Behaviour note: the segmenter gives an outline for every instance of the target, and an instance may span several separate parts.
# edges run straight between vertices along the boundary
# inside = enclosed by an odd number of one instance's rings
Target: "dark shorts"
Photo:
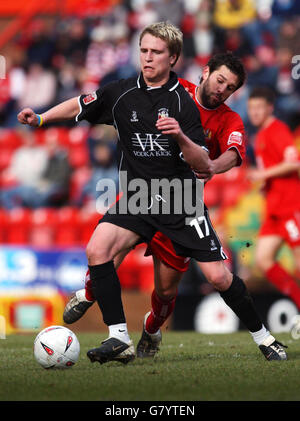
[[[171,241],[177,256],[194,258],[198,261],[204,262],[225,260],[227,257],[224,252],[222,246],[210,220],[207,209],[205,207],[204,215],[200,217],[191,220],[190,224],[186,224],[182,218],[178,218],[168,223],[168,219],[160,216],[144,215],[136,215],[126,214],[122,215],[106,213],[98,223],[108,222],[121,227],[138,234],[141,238],[140,242],[145,242],[149,244],[154,236],[158,231],[164,234]]]

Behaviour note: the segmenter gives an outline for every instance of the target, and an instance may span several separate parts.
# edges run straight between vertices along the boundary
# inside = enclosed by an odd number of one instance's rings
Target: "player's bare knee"
[[[224,271],[216,271],[211,274],[208,279],[209,283],[218,291],[223,291],[228,289],[231,283],[231,277],[227,275],[228,274]]]
[[[257,267],[260,271],[265,272],[275,263],[273,259],[269,256],[268,256],[261,254],[257,254],[255,257],[255,263]]]
[[[160,287],[162,288],[156,288],[156,292],[159,297],[163,300],[168,301],[172,300],[176,295],[177,291],[177,288],[175,287],[164,287],[166,288]]]
[[[104,248],[97,247],[93,242],[89,242],[86,248],[86,254],[88,262],[89,265],[93,265],[102,264],[107,262],[113,259],[113,257],[111,253],[111,250]]]

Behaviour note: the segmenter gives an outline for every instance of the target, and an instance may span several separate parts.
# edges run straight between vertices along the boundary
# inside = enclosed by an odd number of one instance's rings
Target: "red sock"
[[[300,288],[295,280],[279,263],[275,263],[267,272],[266,270],[266,276],[269,281],[281,292],[291,298],[297,306],[300,310]]]
[[[147,332],[151,334],[157,332],[158,330],[163,324],[171,314],[173,311],[175,306],[176,296],[169,300],[164,300],[158,296],[155,290],[153,290],[151,298],[152,310],[146,321],[146,325],[145,327]]]
[[[89,270],[87,270],[85,278],[85,295],[87,300],[91,301],[95,301],[95,299],[92,291],[92,287],[91,283]]]

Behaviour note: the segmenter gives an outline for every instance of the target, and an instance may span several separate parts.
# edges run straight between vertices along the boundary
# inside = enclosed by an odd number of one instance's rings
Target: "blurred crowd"
[[[136,75],[138,71],[138,39],[141,29],[152,22],[168,20],[180,27],[184,35],[184,46],[183,53],[175,68],[177,74],[197,84],[201,76],[202,68],[214,53],[231,50],[243,60],[248,74],[246,85],[231,96],[228,105],[240,114],[245,124],[248,135],[248,159],[252,162],[252,149],[251,140],[254,133],[247,116],[247,98],[252,87],[256,85],[269,85],[276,93],[276,115],[296,131],[300,121],[300,72],[292,72],[297,63],[293,58],[300,54],[300,2],[296,0],[126,0],[113,2],[113,6],[101,14],[94,10],[92,15],[55,17],[51,16],[35,17],[4,48],[2,53],[6,59],[6,79],[0,79],[0,123],[2,130],[16,130],[21,137],[22,148],[17,148],[9,159],[9,165],[2,165],[1,181],[2,185],[1,206],[10,209],[18,205],[31,207],[50,206],[59,206],[70,202],[70,188],[75,171],[81,169],[81,188],[72,197],[71,205],[81,206],[90,200],[95,202],[97,179],[105,177],[117,180],[116,133],[101,127],[88,128],[86,137],[87,155],[83,165],[74,165],[68,142],[64,146],[58,136],[43,136],[43,142],[39,142],[34,132],[20,127],[17,121],[17,113],[24,107],[30,107],[37,113],[41,113],[57,103],[79,94],[91,92],[109,81]],[[71,130],[76,123],[69,122],[67,126]],[[89,169],[87,175],[82,169],[86,165]],[[82,150],[79,154],[81,159],[85,156]],[[86,123],[80,123],[84,131]]]

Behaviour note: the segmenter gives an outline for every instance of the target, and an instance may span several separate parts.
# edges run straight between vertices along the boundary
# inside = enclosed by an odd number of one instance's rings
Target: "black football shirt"
[[[167,178],[169,181],[175,178],[184,179],[194,179],[194,174],[182,157],[181,151],[176,141],[172,136],[163,134],[157,130],[155,125],[158,118],[168,116],[176,119],[185,135],[201,146],[205,147],[205,140],[198,109],[190,96],[179,83],[176,74],[171,71],[169,81],[161,87],[151,88],[146,85],[142,73],[136,78],[125,79],[110,83],[102,87],[92,94],[79,96],[80,111],[75,120],[86,120],[92,124],[104,124],[113,125],[118,133],[120,156],[119,170],[127,172],[127,181],[137,178],[143,179],[148,183],[153,179]]]

